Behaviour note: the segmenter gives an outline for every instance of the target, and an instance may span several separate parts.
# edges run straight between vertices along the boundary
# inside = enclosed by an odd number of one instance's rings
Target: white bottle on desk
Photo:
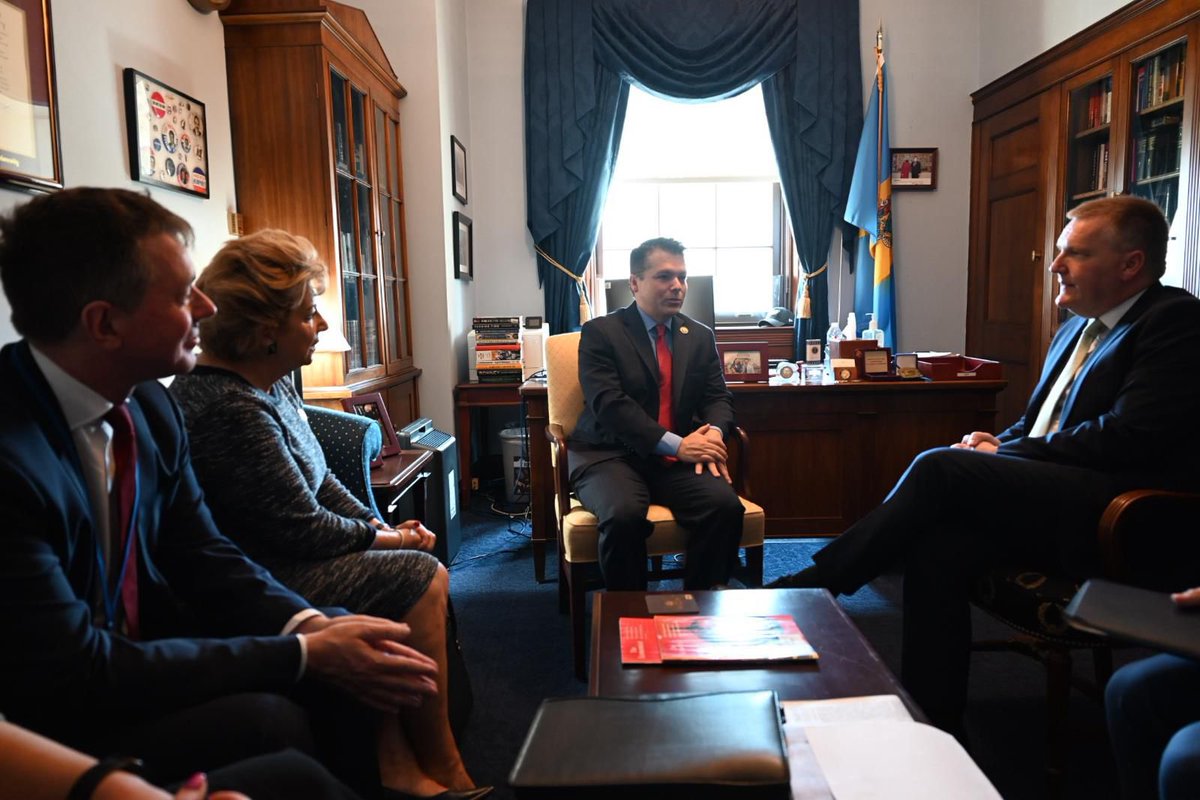
[[[856,338],[858,332],[857,327],[856,313],[853,311],[849,311],[847,319],[847,323],[842,332],[842,338],[847,339],[847,340]]]

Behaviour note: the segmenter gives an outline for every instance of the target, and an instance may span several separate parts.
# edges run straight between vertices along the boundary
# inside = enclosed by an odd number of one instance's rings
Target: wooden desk
[[[458,441],[459,465],[459,476],[461,507],[468,507],[471,496],[471,467],[473,462],[472,443],[472,410],[478,408],[505,406],[517,406],[521,405],[520,383],[478,383],[469,382],[457,384],[454,390],[455,412],[455,430]]]
[[[649,617],[645,603],[646,592],[595,592],[593,602],[592,642],[589,678],[589,696],[619,697],[663,693],[694,693],[775,689],[781,700],[816,699],[882,694],[898,694],[916,720],[925,722],[925,717],[867,641],[826,590],[819,589],[788,589],[694,592],[701,614],[755,616],[789,613],[820,656],[816,662],[796,662],[761,665],[697,664],[662,666],[622,666],[620,656],[619,617]]]
[[[765,384],[731,384],[736,420],[748,433],[753,454],[746,493],[765,509],[767,536],[837,535],[879,504],[916,455],[932,447],[951,444],[972,430],[994,430],[997,394],[1006,386],[1004,380],[970,381],[850,383],[825,386],[769,386]],[[545,381],[527,381],[519,389],[526,402],[531,458],[532,536],[535,550],[535,575],[541,581],[544,562],[536,559],[556,536],[553,506],[553,481],[545,429],[548,421]]]

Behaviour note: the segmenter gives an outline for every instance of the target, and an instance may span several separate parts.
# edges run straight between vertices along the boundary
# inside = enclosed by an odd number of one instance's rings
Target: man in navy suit
[[[393,711],[435,691],[433,661],[404,645],[408,626],[364,616],[327,617],[277,582],[216,530],[192,472],[181,414],[156,378],[191,369],[199,320],[215,312],[211,301],[192,286],[195,274],[185,248],[192,236],[189,224],[143,195],[126,190],[78,188],[36,198],[0,222],[0,274],[21,341],[0,350],[0,635],[0,710],[12,720],[99,756],[114,753],[144,757],[152,777],[164,781],[286,746],[319,753],[359,791],[379,792],[373,709]],[[136,461],[125,485],[118,455],[121,422],[107,413],[124,405],[131,420]],[[117,498],[116,485],[134,487],[128,503]],[[127,522],[118,522],[117,508],[132,507]],[[326,737],[345,747],[323,749]]]
[[[630,282],[634,303],[583,325],[579,353],[579,370],[585,405],[569,443],[570,480],[582,503],[598,517],[600,566],[608,590],[645,590],[647,583],[646,541],[654,528],[645,515],[651,502],[669,507],[679,525],[688,532],[684,588],[705,589],[729,583],[741,538],[744,510],[730,483],[724,438],[733,428],[732,405],[711,329],[679,313],[688,287],[683,245],[671,238],[649,239],[630,253]]]
[[[1023,417],[1000,435],[973,431],[953,446],[924,452],[917,457],[883,503],[814,556],[814,566],[770,584],[777,587],[825,587],[836,593],[852,593],[900,560],[905,564],[902,681],[932,720],[947,730],[960,731],[966,695],[970,634],[968,589],[972,579],[992,566],[1018,561],[1083,578],[1100,572],[1096,525],[1111,498],[1134,488],[1195,488],[1200,481],[1194,462],[1200,435],[1194,416],[1200,405],[1200,301],[1184,290],[1162,286],[1169,226],[1158,207],[1146,200],[1125,196],[1095,200],[1072,209],[1050,269],[1060,284],[1055,304],[1077,315],[1061,325],[1049,348],[1043,372]]]

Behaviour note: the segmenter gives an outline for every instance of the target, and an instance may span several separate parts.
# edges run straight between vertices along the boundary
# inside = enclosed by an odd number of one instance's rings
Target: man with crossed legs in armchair
[[[1020,561],[1082,579],[1100,572],[1096,525],[1111,498],[1134,488],[1196,488],[1199,479],[1192,459],[1200,444],[1200,430],[1192,416],[1200,405],[1200,301],[1184,290],[1162,286],[1169,227],[1160,210],[1148,200],[1118,196],[1085,203],[1071,211],[1050,269],[1060,285],[1055,303],[1077,315],[1061,325],[1049,349],[1042,374],[1023,417],[1000,435],[974,431],[952,446],[925,451],[916,458],[884,502],[815,555],[813,566],[769,584],[773,587],[824,587],[836,593],[852,593],[897,562],[904,562],[902,682],[934,723],[960,734],[966,699],[970,636],[969,588],[973,579],[991,567]]]

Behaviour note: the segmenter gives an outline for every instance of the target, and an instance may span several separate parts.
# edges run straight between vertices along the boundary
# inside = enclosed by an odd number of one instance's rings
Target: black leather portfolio
[[[778,698],[773,690],[685,695],[663,695],[629,698],[574,697],[545,699],[538,710],[508,780],[519,798],[612,798],[632,790],[643,790],[637,796],[674,799],[705,800],[712,798],[764,798],[786,800],[792,796]]]
[[[1200,608],[1180,608],[1172,601],[1169,594],[1115,583],[1100,579],[1092,579],[1085,582],[1065,610],[1066,619],[1075,624],[1160,650],[1200,660]]]

